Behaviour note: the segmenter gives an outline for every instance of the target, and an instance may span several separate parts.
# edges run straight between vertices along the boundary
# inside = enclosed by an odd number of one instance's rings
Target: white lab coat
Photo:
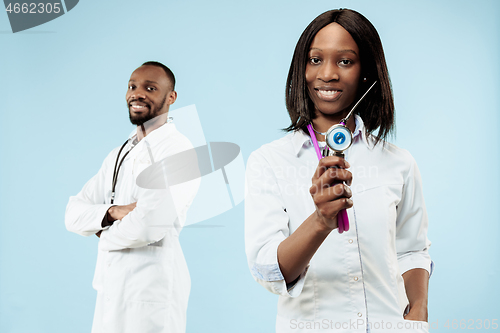
[[[136,208],[121,220],[102,231],[98,248],[98,255],[93,287],[98,291],[92,333],[162,333],[185,333],[187,306],[190,288],[190,279],[188,269],[178,239],[179,233],[184,223],[187,210],[195,196],[199,185],[199,178],[163,189],[144,189],[136,185],[136,179],[141,172],[152,164],[151,157],[157,162],[166,157],[192,148],[190,142],[176,130],[173,123],[168,123],[153,131],[136,145],[126,157],[120,169],[114,205],[123,205],[137,202]],[[119,148],[115,148],[106,158],[100,170],[83,188],[76,196],[70,198],[66,211],[65,223],[68,230],[84,236],[90,236],[102,229],[101,222],[110,205],[111,187],[114,167]],[[120,159],[129,148],[127,145],[121,153]]]

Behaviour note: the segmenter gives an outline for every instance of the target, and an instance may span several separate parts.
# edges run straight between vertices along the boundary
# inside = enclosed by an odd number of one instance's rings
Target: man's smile
[[[146,103],[137,101],[133,101],[129,103],[129,107],[130,107],[132,111],[137,112],[141,112],[146,111],[151,107]]]

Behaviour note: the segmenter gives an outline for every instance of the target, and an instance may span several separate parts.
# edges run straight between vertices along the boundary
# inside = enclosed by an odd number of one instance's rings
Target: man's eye
[[[149,91],[153,91],[157,89],[154,87],[148,87],[147,90]]]
[[[320,63],[322,61],[318,58],[310,58],[309,61],[311,64],[316,65]]]
[[[136,86],[130,85],[128,88],[129,90],[133,90],[135,87]]]

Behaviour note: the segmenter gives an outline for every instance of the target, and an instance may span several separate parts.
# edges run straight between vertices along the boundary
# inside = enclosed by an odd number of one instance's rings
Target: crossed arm
[[[111,206],[106,213],[101,224],[102,227],[104,228],[112,225],[114,221],[119,220],[121,220],[134,209],[136,208],[136,206],[137,202],[136,202],[126,205],[121,205]],[[96,233],[96,237],[100,237],[102,230],[101,230]]]
[[[112,166],[113,151],[105,160],[99,172],[86,183],[81,191],[75,196],[71,197],[66,209],[65,223],[68,230],[84,236],[97,235],[101,238],[100,248],[107,251],[144,246],[162,239],[177,217],[176,208],[169,189],[150,190],[138,188],[136,195],[137,201],[126,205],[114,206],[106,203],[105,190],[109,180],[106,176]]]

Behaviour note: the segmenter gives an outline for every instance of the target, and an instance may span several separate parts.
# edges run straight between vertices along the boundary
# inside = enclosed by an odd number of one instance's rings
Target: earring
[[[367,78],[365,76],[362,81],[364,82],[362,83],[366,83],[367,82]]]

